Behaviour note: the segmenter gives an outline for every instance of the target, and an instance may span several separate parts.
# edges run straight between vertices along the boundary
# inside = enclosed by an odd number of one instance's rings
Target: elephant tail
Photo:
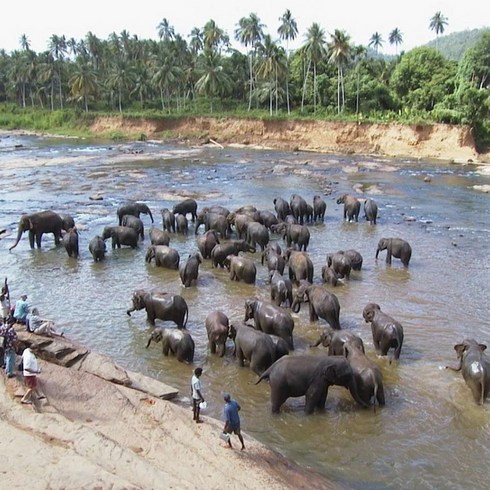
[[[485,369],[482,369],[481,372],[481,377],[480,382],[481,386],[480,401],[480,405],[482,405],[484,404],[485,396]]]
[[[183,328],[186,328],[186,326],[188,318],[188,308],[186,305],[186,308],[183,321]]]
[[[259,384],[262,380],[267,379],[267,381],[270,377],[271,370],[270,366],[266,371],[261,374],[258,380],[254,383],[255,385]]]
[[[370,370],[370,374],[372,378],[374,388],[373,393],[373,411],[375,415],[376,413],[376,404],[378,393],[379,386],[375,376],[372,370]]]

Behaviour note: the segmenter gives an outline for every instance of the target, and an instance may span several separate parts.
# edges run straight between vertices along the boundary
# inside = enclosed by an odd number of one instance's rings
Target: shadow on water
[[[490,339],[488,315],[488,251],[490,243],[490,207],[488,196],[473,191],[472,185],[488,183],[489,178],[480,176],[467,166],[381,160],[308,154],[309,166],[297,165],[304,157],[290,153],[174,147],[142,144],[145,161],[121,154],[121,147],[110,145],[50,142],[37,138],[23,138],[23,161],[0,143],[0,194],[1,226],[12,233],[0,241],[0,270],[8,279],[14,299],[26,291],[30,302],[70,337],[112,357],[122,365],[162,379],[180,390],[180,403],[189,407],[189,380],[195,364],[204,366],[203,382],[210,416],[222,418],[222,392],[228,391],[241,402],[243,430],[288,456],[354,488],[444,488],[449,482],[456,488],[486,488],[490,416],[488,407],[476,407],[460,375],[444,369],[447,364],[456,362],[453,345],[468,336],[487,343]],[[200,207],[217,203],[233,210],[248,203],[273,212],[273,198],[281,196],[288,200],[292,193],[302,194],[310,203],[315,194],[322,194],[328,206],[324,224],[309,225],[311,236],[309,251],[314,265],[314,282],[322,285],[321,270],[328,252],[356,248],[364,258],[362,272],[353,272],[350,280],[337,287],[324,286],[339,297],[341,326],[362,337],[369,357],[382,368],[388,404],[374,413],[356,406],[345,388],[330,387],[325,412],[304,416],[304,399],[288,399],[280,416],[270,414],[270,390],[266,381],[256,386],[256,374],[234,362],[232,341],[228,341],[224,359],[209,355],[204,324],[208,312],[220,308],[232,321],[243,320],[245,297],[270,298],[266,269],[260,263],[260,253],[248,254],[256,263],[258,274],[256,286],[230,282],[226,269],[214,269],[207,260],[201,266],[197,286],[183,288],[177,271],[164,270],[144,262],[148,238],[135,250],[109,248],[105,262],[94,264],[88,251],[89,238],[101,233],[104,226],[115,223],[117,205],[127,199],[143,200],[153,210],[156,226],[161,227],[160,210],[187,196],[197,199]],[[188,329],[197,344],[194,365],[187,365],[162,355],[160,343],[145,347],[151,330],[143,310],[126,315],[134,289],[159,289],[184,296],[189,306]],[[51,209],[72,214],[80,228],[81,259],[69,259],[62,247],[54,247],[52,236],[43,237],[43,249],[30,251],[26,235],[10,254],[20,213]],[[392,363],[374,353],[370,327],[361,316],[367,302],[375,302],[404,326],[405,339],[400,362]],[[379,224],[371,227],[360,214],[359,224],[342,222],[342,207],[335,202],[339,194],[361,190],[360,197],[373,197],[379,205]],[[326,321],[310,322],[306,304],[295,318],[295,354],[325,355],[323,347],[308,348],[326,325]],[[380,237],[402,237],[411,243],[414,252],[408,270],[396,259],[387,266],[384,252],[374,259]],[[192,224],[187,237],[172,235],[171,242],[183,260],[197,248]],[[28,167],[34,159],[43,160],[45,166]],[[142,216],[147,233],[151,225],[148,216]],[[433,176],[430,184],[422,182],[425,175]],[[103,196],[101,201],[88,200],[93,195]],[[334,182],[331,195],[323,192]],[[358,171],[346,174],[352,165]],[[282,244],[280,235],[272,238]]]

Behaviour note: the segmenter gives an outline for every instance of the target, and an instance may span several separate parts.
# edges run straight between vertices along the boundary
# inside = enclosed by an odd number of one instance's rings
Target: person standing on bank
[[[200,403],[205,401],[202,395],[202,385],[200,379],[199,379],[203,372],[202,368],[198,367],[199,368],[195,368],[194,373],[192,377],[191,384],[192,397],[193,405],[193,419],[197,423],[201,423],[200,416]]]
[[[20,299],[16,302],[14,313],[13,315],[17,322],[27,326],[27,316],[29,312],[29,306],[27,302],[27,295],[23,294]]]
[[[27,390],[21,400],[21,403],[28,404],[32,403],[31,396],[34,392],[38,399],[45,398],[40,395],[37,389],[37,376],[41,371],[38,365],[38,362],[36,357],[32,350],[29,347],[24,350],[22,355],[23,369],[23,374]]]
[[[231,399],[231,395],[225,392],[224,397],[225,404],[224,409],[225,425],[223,431],[226,433],[231,435],[233,433],[238,436],[242,446],[241,450],[245,449],[244,441],[241,434],[240,423],[240,419],[239,412],[241,408],[237,401]],[[232,448],[231,437],[228,441],[229,448]]]
[[[2,287],[0,295],[0,301],[1,313],[3,320],[5,324],[10,315],[10,309],[11,309],[9,292],[8,290],[7,279],[5,279],[5,285]]]
[[[16,353],[15,349],[18,338],[17,334],[13,326],[15,322],[14,318],[10,316],[7,320],[7,322],[0,327],[0,336],[4,338],[3,352],[3,356],[1,364],[5,363],[5,371],[8,378],[13,378],[15,375],[14,371],[15,367]]]

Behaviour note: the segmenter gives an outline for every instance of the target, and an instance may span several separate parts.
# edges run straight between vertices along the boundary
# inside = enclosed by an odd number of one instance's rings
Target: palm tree
[[[307,65],[303,87],[301,107],[301,111],[303,111],[305,96],[310,68],[313,67],[313,100],[314,110],[316,113],[317,85],[317,65],[325,58],[327,53],[325,47],[326,43],[325,36],[325,32],[318,23],[313,23],[307,31],[305,44],[301,48],[301,52],[306,59]]]
[[[191,51],[194,55],[196,55],[201,51],[202,51],[204,45],[203,42],[203,34],[201,30],[197,27],[194,27],[191,31],[190,35],[189,36],[190,38],[189,47]]]
[[[89,61],[83,60],[75,64],[74,68],[74,72],[69,82],[71,89],[71,95],[74,100],[81,100],[84,106],[85,112],[88,112],[88,99],[96,95],[97,89],[97,77],[95,71]]]
[[[436,32],[436,50],[438,47],[438,41],[439,35],[444,33],[445,28],[448,24],[448,19],[438,10],[430,20],[429,29]]]
[[[107,82],[110,88],[117,91],[119,112],[122,113],[122,102],[123,96],[128,89],[130,87],[134,85],[134,75],[131,67],[125,60],[117,60],[113,65],[108,77]]]
[[[238,25],[235,31],[235,39],[242,43],[248,50],[249,63],[249,103],[248,110],[251,110],[252,97],[254,84],[253,68],[254,62],[254,57],[256,45],[263,39],[263,29],[264,25],[260,23],[259,17],[256,14],[252,13],[248,17],[244,17],[239,20]],[[249,44],[250,46],[250,51],[248,48]]]
[[[367,55],[367,47],[360,45],[353,48],[353,56],[356,67],[356,108],[356,114],[359,114],[360,90],[360,73],[359,68],[362,61]]]
[[[171,88],[181,76],[181,70],[177,65],[175,59],[171,53],[162,52],[157,59],[157,67],[154,73],[151,81],[153,85],[157,87],[160,93],[161,104],[162,106],[162,111],[165,111],[165,98],[170,99],[170,90]]]
[[[278,33],[281,40],[286,40],[286,51],[287,55],[286,62],[286,96],[287,102],[288,116],[290,113],[289,86],[289,58],[290,54],[289,47],[289,41],[295,39],[298,33],[298,30],[296,21],[293,17],[289,9],[287,9],[281,18],[279,18],[281,23],[278,29]]]
[[[229,39],[227,34],[218,26],[214,20],[210,19],[203,28],[203,41],[205,49],[215,50],[219,53],[221,50],[221,46],[229,46]]]
[[[102,44],[98,37],[91,32],[88,32],[86,36],[86,44],[89,56],[91,57],[93,65],[95,70],[98,71],[100,63],[102,56]]]
[[[399,29],[398,28],[394,28],[389,34],[389,41],[390,45],[395,45],[396,53],[397,56],[398,54],[398,46],[403,43],[403,35]]]
[[[53,57],[57,66],[57,79],[59,96],[60,104],[60,108],[63,109],[62,77],[61,76],[63,62],[64,58],[67,53],[67,48],[66,39],[64,35],[60,36],[52,35],[49,42],[49,49],[50,53]]]
[[[351,54],[350,36],[343,31],[336,29],[332,35],[331,33],[331,40],[329,44],[329,48],[330,54],[329,61],[336,63],[338,75],[337,88],[337,96],[338,114],[344,109],[345,101],[344,78],[343,69],[349,62]]]
[[[161,22],[159,23],[157,27],[160,40],[167,41],[172,40],[175,36],[175,32],[173,26],[171,26],[166,18],[163,18]]]
[[[22,49],[26,51],[29,51],[30,49],[30,42],[26,35],[27,34],[22,34],[19,41]]]
[[[380,33],[379,32],[375,32],[371,37],[368,46],[372,47],[375,51],[377,55],[378,53],[378,49],[382,47],[383,43],[384,42]]]

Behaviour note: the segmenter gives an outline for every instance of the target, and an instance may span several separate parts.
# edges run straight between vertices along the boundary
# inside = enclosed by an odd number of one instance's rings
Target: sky
[[[238,2],[218,0],[184,0],[171,2],[163,0],[83,0],[79,2],[71,2],[64,0],[23,0],[19,5],[12,0],[7,0],[2,4],[0,35],[0,48],[9,52],[20,49],[20,39],[23,34],[27,36],[31,48],[37,52],[48,49],[49,38],[54,34],[80,40],[90,31],[101,39],[107,39],[112,32],[119,34],[125,30],[141,39],[158,39],[158,24],[165,18],[178,34],[187,39],[192,27],[202,28],[210,18],[228,34],[236,48],[241,47],[234,40],[234,32],[240,18],[255,13],[265,26],[264,31],[274,39],[278,39],[279,18],[289,9],[298,26],[298,38],[288,46],[295,49],[303,44],[307,29],[316,21],[328,34],[337,29],[345,30],[353,43],[367,45],[373,33],[379,32],[385,42],[379,52],[393,55],[395,48],[388,43],[388,35],[396,27],[403,33],[403,43],[399,49],[407,51],[435,39],[435,33],[429,30],[430,20],[438,10],[447,18],[448,22],[444,34],[475,28],[490,27],[490,8],[488,0],[348,0],[344,2],[321,0],[250,0]]]

